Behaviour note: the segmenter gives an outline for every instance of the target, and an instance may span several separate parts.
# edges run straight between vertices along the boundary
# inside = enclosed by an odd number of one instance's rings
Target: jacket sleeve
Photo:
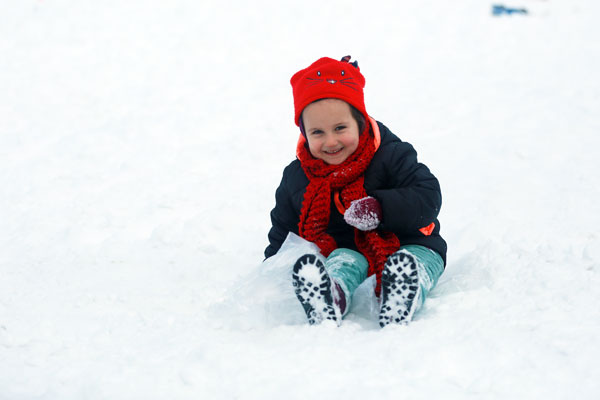
[[[276,202],[275,206],[270,214],[272,226],[268,234],[269,244],[264,252],[265,258],[268,258],[276,254],[285,240],[289,232],[298,233],[298,227],[299,217],[292,207],[292,203],[287,186],[287,175],[285,170],[282,179],[282,180],[275,194]]]
[[[369,194],[378,199],[381,204],[383,214],[380,229],[388,231],[392,231],[407,234],[415,234],[419,229],[427,226],[436,220],[441,206],[441,192],[439,182],[426,166],[417,161],[417,154],[412,145],[405,142],[394,142],[392,151],[386,152],[384,163],[386,174],[386,183],[383,189],[375,190]]]

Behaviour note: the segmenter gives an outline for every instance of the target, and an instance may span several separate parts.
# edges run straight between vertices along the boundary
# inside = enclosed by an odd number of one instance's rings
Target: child
[[[295,120],[301,131],[297,147],[297,158],[285,168],[280,186],[276,192],[276,204],[271,213],[272,227],[268,236],[270,244],[264,252],[267,259],[278,251],[290,231],[316,244],[327,259],[324,265],[314,254],[304,255],[294,264],[292,276],[295,292],[306,313],[309,323],[314,324],[327,319],[340,323],[349,308],[354,290],[369,276],[375,273],[377,280],[376,293],[380,298],[379,324],[383,327],[391,323],[408,323],[438,280],[445,267],[446,243],[439,234],[440,226],[437,218],[441,205],[441,195],[439,183],[426,166],[417,161],[417,154],[411,145],[400,140],[383,125],[369,116],[365,108],[363,90],[365,81],[356,61],[350,63],[350,55],[339,61],[329,58],[322,58],[292,76],[291,81],[294,96]]]

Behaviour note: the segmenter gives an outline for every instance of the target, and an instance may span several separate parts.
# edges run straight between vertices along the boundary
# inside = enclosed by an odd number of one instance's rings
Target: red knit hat
[[[365,85],[365,78],[360,72],[357,62],[349,63],[350,56],[346,56],[340,61],[325,57],[321,58],[306,68],[297,72],[290,80],[293,90],[295,113],[295,124],[300,126],[299,119],[304,107],[317,100],[327,98],[335,98],[343,100],[355,107],[368,119],[368,115],[364,103],[364,96],[363,89]]]

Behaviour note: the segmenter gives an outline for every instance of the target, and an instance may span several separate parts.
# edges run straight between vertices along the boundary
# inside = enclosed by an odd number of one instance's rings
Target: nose
[[[329,147],[331,146],[335,146],[337,144],[337,140],[334,134],[330,133],[328,133],[325,138],[325,145]]]

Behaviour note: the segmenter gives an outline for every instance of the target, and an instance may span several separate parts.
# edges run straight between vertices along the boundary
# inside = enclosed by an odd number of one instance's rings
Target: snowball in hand
[[[344,216],[345,221],[350,225],[360,230],[364,231],[375,230],[380,223],[382,216],[382,212],[380,204],[375,198],[369,196],[356,200],[352,201],[350,207],[345,211]]]

